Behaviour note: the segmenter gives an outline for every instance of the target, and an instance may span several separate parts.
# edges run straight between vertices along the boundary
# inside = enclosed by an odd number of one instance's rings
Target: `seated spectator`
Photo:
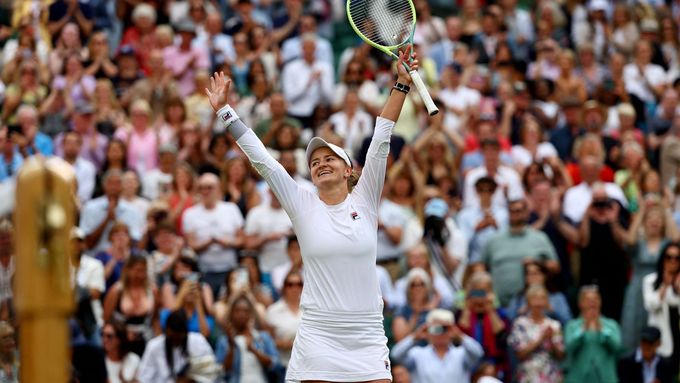
[[[107,137],[99,133],[95,124],[94,115],[95,111],[90,103],[84,102],[75,105],[72,120],[72,129],[81,135],[82,139],[82,143],[80,147],[80,157],[91,162],[100,171],[105,172],[111,168],[114,164],[109,156],[109,141]],[[67,132],[62,132],[55,137],[54,142],[56,155],[65,157],[63,142],[64,137]],[[109,165],[104,167],[105,162]],[[125,165],[118,169],[123,169]]]
[[[391,367],[392,377],[392,383],[411,383],[411,376],[409,371],[406,366],[402,364],[398,364],[393,362]]]
[[[291,235],[286,238],[286,251],[288,259],[285,263],[274,268],[271,273],[271,281],[277,292],[282,294],[285,279],[289,272],[294,271],[303,272],[303,266],[301,253],[298,241],[296,235]]]
[[[135,100],[130,108],[130,124],[119,127],[115,132],[114,137],[126,143],[127,147],[127,167],[141,174],[145,174],[148,171],[157,167],[159,141],[158,136],[151,126],[151,109],[148,102],[144,100]]]
[[[226,322],[222,324],[225,329],[225,334],[218,339],[216,349],[217,361],[222,364],[225,372],[224,380],[230,382],[266,382],[268,373],[278,371],[280,364],[279,355],[275,343],[267,332],[257,330],[253,325],[253,320],[255,316],[255,310],[254,303],[244,295],[237,295],[229,305],[229,315]]]
[[[245,157],[239,156],[228,160],[224,171],[222,175],[223,177],[222,187],[224,194],[224,201],[237,205],[244,218],[251,209],[260,204],[261,198],[256,189],[255,184],[249,172],[250,166]]]
[[[22,165],[24,160],[22,155],[16,150],[11,137],[12,134],[7,126],[2,126],[0,129],[0,183],[1,183],[14,178],[18,172]]]
[[[160,310],[159,320],[161,328],[164,328],[169,315],[173,312],[179,310],[183,310],[187,318],[187,329],[191,332],[200,332],[204,337],[209,338],[212,332],[214,325],[214,318],[210,315],[212,302],[212,293],[209,287],[200,281],[200,275],[196,262],[189,258],[181,258],[176,261],[172,276],[180,278],[174,278],[163,286],[163,304],[164,308]],[[187,269],[192,271],[187,272]]]
[[[276,302],[267,308],[266,319],[268,326],[271,327],[273,336],[281,358],[281,364],[283,368],[287,367],[290,358],[294,340],[302,317],[302,312],[299,308],[303,285],[303,276],[301,272],[296,270],[291,270],[288,274],[285,279],[281,293],[281,298]]]
[[[483,358],[484,352],[480,344],[471,337],[465,334],[455,323],[453,312],[442,309],[434,309],[427,316],[426,322],[419,326],[416,331],[395,345],[392,351],[392,358],[406,367],[413,376],[415,382],[441,382],[454,381],[464,383],[469,383],[474,366]],[[426,340],[428,344],[423,347],[415,347],[419,342]]]
[[[661,356],[672,358],[673,376],[677,375],[680,357],[680,334],[677,330],[680,325],[680,279],[680,245],[674,241],[665,245],[661,251],[656,264],[656,272],[644,277],[642,283],[644,307],[648,316],[648,324],[659,329],[661,333],[660,345],[656,352]]]
[[[25,60],[18,68],[18,75],[11,84],[7,80],[4,82],[8,84],[4,95],[1,118],[9,124],[18,124],[18,111],[21,106],[31,107],[37,110],[48,95],[49,92],[47,87],[41,83],[39,68],[38,64],[33,60]]]
[[[61,74],[55,76],[51,87],[60,90],[65,90],[64,97],[70,98],[70,104],[74,105],[91,100],[96,86],[96,80],[93,76],[86,73],[83,64],[82,58],[80,53],[72,52],[74,53],[68,53],[64,60],[64,67]]]
[[[501,379],[510,379],[510,369],[507,357],[507,336],[510,330],[510,323],[503,309],[494,307],[496,298],[493,292],[493,282],[490,274],[482,271],[477,271],[472,274],[466,284],[466,294],[465,307],[456,315],[458,319],[457,324],[463,332],[481,344],[484,350],[484,360],[491,363],[495,368],[497,372],[496,376]]]
[[[176,225],[178,233],[183,234],[183,216],[186,210],[193,206],[198,199],[195,181],[196,175],[192,167],[187,162],[179,162],[173,170],[172,177],[172,181],[169,189],[163,197],[167,202],[169,209],[168,219]]]
[[[47,157],[53,155],[53,143],[51,138],[45,134],[39,131],[39,117],[37,109],[30,105],[21,105],[17,111],[17,122],[20,127],[20,129],[12,133],[10,137],[15,144],[19,152],[24,158],[36,155],[41,155]]]
[[[430,276],[422,268],[416,267],[410,270],[405,278],[406,280],[406,300],[403,305],[399,306],[395,312],[392,324],[392,335],[397,342],[412,334],[423,324],[428,313],[439,305],[439,298],[434,292]]]
[[[153,210],[148,214],[152,215],[150,222],[153,222],[153,227],[148,228],[148,232],[153,231],[146,236],[152,236],[155,250],[151,252],[149,259],[155,283],[160,287],[171,275],[171,270],[179,258],[183,253],[184,242],[183,238],[177,235],[175,226],[167,220],[167,210]],[[152,226],[151,223],[147,226]]]
[[[515,320],[508,338],[508,342],[516,354],[520,361],[516,371],[518,382],[523,383],[550,382],[559,382],[563,379],[559,362],[564,356],[564,346],[560,322],[546,316],[546,312],[550,304],[548,300],[548,291],[541,285],[536,284],[528,287],[525,294],[527,308],[526,313]]]
[[[105,355],[105,360],[109,383],[123,383],[137,380],[137,374],[140,367],[140,362],[141,358],[136,354],[130,351],[127,338],[127,333],[125,327],[113,322],[107,322],[103,327],[101,336]]]
[[[73,256],[72,259],[72,265],[75,272],[75,282],[74,291],[79,306],[77,310],[78,314],[86,312],[86,318],[80,317],[78,318],[85,337],[99,344],[99,336],[98,332],[103,324],[101,298],[105,290],[104,268],[102,262],[92,257],[84,254],[84,233],[75,226],[71,234]],[[84,311],[82,305],[87,306]]]
[[[521,175],[527,166],[533,162],[537,162],[541,163],[554,157],[558,158],[558,154],[554,146],[549,142],[542,141],[542,130],[536,118],[528,114],[524,119],[521,131],[521,144],[512,146],[512,163]]]
[[[171,144],[165,144],[158,147],[158,167],[154,169],[147,171],[142,179],[142,188],[141,195],[151,201],[164,197],[170,192],[173,179],[173,174],[177,158],[177,147]]]
[[[131,351],[139,355],[143,354],[147,343],[154,335],[158,327],[158,309],[160,305],[160,301],[156,287],[150,282],[147,266],[147,258],[140,256],[131,256],[125,263],[122,273],[121,280],[112,286],[104,301],[104,311],[103,318],[105,322],[112,320],[125,324]]]
[[[619,326],[614,320],[601,316],[601,297],[599,289],[595,285],[581,287],[578,302],[581,315],[567,324],[565,331],[565,342],[567,358],[567,365],[565,383],[576,383],[602,381],[610,382],[617,382],[617,373],[616,369],[617,357],[621,344],[621,334]]]
[[[641,330],[641,339],[638,347],[633,353],[622,358],[618,363],[618,374],[620,383],[642,383],[650,380],[658,382],[671,382],[674,380],[673,369],[671,359],[662,357],[656,353],[660,345],[661,333],[656,327],[647,326]]]
[[[266,307],[270,306],[277,297],[276,292],[271,283],[271,279],[269,274],[263,274],[259,266],[259,262],[256,257],[245,255],[240,258],[239,263],[239,268],[245,270],[248,275],[248,282],[254,294],[256,301]]]
[[[137,252],[132,245],[128,227],[126,224],[120,221],[116,221],[112,225],[108,235],[109,247],[103,251],[95,253],[94,257],[104,265],[104,276],[106,283],[106,293],[113,285],[120,280],[122,272],[125,262],[129,259],[132,254]],[[87,237],[84,239],[87,241]]]
[[[138,213],[145,217],[150,207],[150,200],[140,196],[140,186],[141,184],[138,173],[133,170],[128,170],[123,175],[122,184],[121,200],[128,202],[135,208]]]
[[[614,177],[616,184],[620,186],[625,196],[628,203],[628,211],[635,214],[640,208],[642,201],[641,185],[642,177],[649,169],[649,164],[645,158],[644,148],[636,142],[626,142],[621,149],[622,154],[621,159],[621,169],[616,172]]]
[[[215,357],[211,346],[200,333],[191,332],[187,331],[187,319],[183,311],[179,310],[174,312],[168,317],[164,333],[150,340],[148,346],[143,355],[137,379],[141,382],[176,382],[196,380],[213,381],[217,376],[218,369],[214,367]]]
[[[96,254],[107,249],[110,244],[109,239],[111,229],[115,221],[122,221],[126,226],[132,241],[141,239],[143,227],[145,219],[135,210],[134,206],[120,198],[122,190],[122,173],[117,170],[109,170],[104,175],[102,179],[104,191],[104,196],[88,201],[82,208],[79,227],[87,234],[86,242],[91,254]]]
[[[342,107],[339,111],[330,116],[329,123],[331,124],[333,132],[342,139],[343,144],[341,145],[347,153],[353,154],[360,150],[363,139],[372,134],[373,117],[361,108],[358,91],[348,89]]]
[[[432,293],[436,302],[433,307],[451,307],[454,300],[454,295],[452,287],[450,283],[445,276],[435,270],[430,260],[430,255],[427,247],[424,243],[420,242],[406,252],[406,265],[408,270],[419,268],[425,271],[431,282]],[[395,282],[393,298],[395,306],[406,305],[408,294],[408,274]]]
[[[523,200],[509,202],[509,227],[505,230],[499,232],[489,239],[484,248],[479,262],[486,265],[494,280],[495,290],[503,307],[507,306],[511,298],[523,289],[522,261],[528,259],[536,260],[545,264],[546,268],[553,273],[559,272],[560,267],[554,247],[546,234],[531,227],[527,222],[529,213],[527,202]]]
[[[524,261],[523,270],[524,280],[525,286],[522,292],[513,297],[507,307],[507,316],[513,320],[522,315],[527,315],[529,308],[526,296],[528,289],[534,286],[541,286],[547,289],[548,295],[548,303],[545,308],[545,314],[548,318],[556,320],[563,326],[572,318],[571,310],[564,294],[558,291],[551,291],[552,282],[550,273],[543,263],[534,260]]]

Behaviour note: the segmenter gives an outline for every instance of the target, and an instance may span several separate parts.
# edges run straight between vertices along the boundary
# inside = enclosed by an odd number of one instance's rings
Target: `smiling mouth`
[[[326,171],[319,172],[318,175],[320,177],[324,175],[328,175],[331,174],[331,171],[326,170]]]

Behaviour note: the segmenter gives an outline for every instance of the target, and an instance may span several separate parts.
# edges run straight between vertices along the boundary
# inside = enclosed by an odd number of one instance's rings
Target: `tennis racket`
[[[412,44],[416,26],[416,13],[415,8],[411,0],[347,0],[346,8],[349,21],[354,31],[358,34],[360,38],[373,47],[397,59],[399,57],[393,52],[408,44]],[[409,68],[404,64],[430,115],[434,115],[439,112],[418,72]]]

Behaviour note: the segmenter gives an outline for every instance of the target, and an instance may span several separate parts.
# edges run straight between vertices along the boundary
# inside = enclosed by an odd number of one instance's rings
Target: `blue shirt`
[[[262,352],[271,358],[272,362],[268,370],[271,371],[278,371],[280,367],[280,361],[279,354],[274,341],[268,333],[253,331],[253,347],[258,351]],[[235,347],[234,356],[231,370],[225,372],[225,376],[223,381],[231,383],[239,383],[240,379],[241,353],[239,347]],[[226,336],[219,336],[215,350],[216,362],[222,365],[229,352],[229,343]]]
[[[15,177],[23,163],[23,157],[19,153],[15,151],[9,163],[6,161],[5,157],[0,155],[0,182],[2,182],[9,178]]]
[[[33,145],[37,150],[38,152],[44,156],[52,156],[54,152],[53,147],[52,139],[47,135],[41,132],[37,132],[35,136],[33,141]],[[32,147],[26,147],[28,155],[33,155],[38,154],[34,152]]]
[[[193,332],[200,333],[200,324],[197,311],[194,309],[190,318],[187,318],[187,326],[189,332]],[[165,331],[165,326],[168,316],[171,314],[172,310],[166,309],[161,309],[159,317],[161,328]],[[206,321],[208,324],[211,333],[213,329],[215,321],[213,317],[206,315]]]
[[[106,219],[109,201],[106,195],[89,201],[83,206],[79,226],[87,236],[93,233],[98,226]],[[143,234],[145,222],[145,218],[132,204],[121,199],[120,198],[115,210],[115,219],[123,222],[127,225],[131,238],[136,241],[140,240]],[[95,253],[107,250],[110,243],[108,239],[109,233],[114,221],[110,221],[107,225],[99,241],[91,251]]]

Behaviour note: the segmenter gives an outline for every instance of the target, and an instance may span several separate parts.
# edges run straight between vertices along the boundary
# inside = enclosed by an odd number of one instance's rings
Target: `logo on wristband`
[[[232,115],[231,111],[227,111],[222,117],[223,121],[228,121],[232,116]]]

